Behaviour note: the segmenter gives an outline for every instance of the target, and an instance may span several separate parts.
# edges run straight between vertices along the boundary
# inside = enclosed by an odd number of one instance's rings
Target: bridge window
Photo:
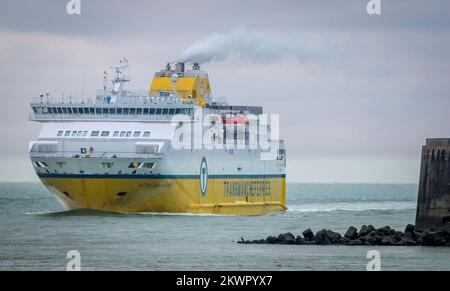
[[[92,131],[91,136],[95,137],[99,136],[99,133],[101,132],[97,131]]]
[[[133,137],[140,137],[140,133],[141,135],[140,131],[136,131],[133,133]]]
[[[160,115],[162,111],[162,109],[161,108],[157,108],[156,111],[156,115]]]
[[[78,108],[78,113],[80,114],[84,114],[83,108]]]
[[[126,133],[126,137],[131,137],[132,132],[131,131],[127,131]]]
[[[126,115],[130,114],[129,113],[129,108],[124,108],[123,110],[123,114]]]
[[[170,110],[169,108],[169,115],[173,115],[175,113],[175,109],[171,108]]]
[[[165,107],[162,111],[163,116],[164,115],[167,115],[168,113],[168,109],[166,108]]]
[[[145,131],[143,135],[144,139],[145,137],[149,137],[150,136],[150,132],[149,131]]]
[[[58,107],[57,110],[59,114],[62,114],[62,108]]]
[[[67,108],[63,107],[62,109],[62,113],[65,114],[67,114]]]
[[[79,137],[82,135],[82,131],[78,131],[77,134],[78,138]]]
[[[113,136],[114,137],[118,137],[119,133],[119,131],[114,131]]]
[[[78,131],[73,131],[71,135],[72,137],[76,136],[77,132]]]
[[[92,107],[89,108],[89,113],[91,114],[95,114],[95,109]]]
[[[149,114],[153,114],[151,115],[155,114],[155,108],[150,108],[149,113]]]
[[[120,133],[120,137],[124,137],[125,135],[125,131],[121,131]]]
[[[74,114],[78,114],[78,109],[76,108],[72,108],[73,115]]]
[[[85,107],[84,110],[84,114],[89,114],[89,108]]]
[[[143,114],[146,115],[148,115],[149,111],[149,109],[148,108],[144,108],[143,110]]]
[[[87,136],[88,131],[83,131],[82,137],[83,136]]]
[[[108,113],[108,109],[106,108],[102,108],[102,113],[103,115],[107,115]]]
[[[63,135],[63,131],[58,131],[57,136],[62,136]]]
[[[181,108],[176,108],[175,110],[175,114],[180,114],[181,112]]]
[[[64,135],[66,136],[70,136],[70,131],[66,131]]]
[[[116,110],[118,115],[121,115],[122,113],[122,108],[117,108]]]
[[[135,115],[136,113],[136,109],[134,108],[130,108],[130,115]]]
[[[136,111],[137,116],[138,115],[142,115],[142,108],[137,108]]]
[[[97,114],[101,114],[101,108],[95,108],[95,113]]]
[[[101,134],[102,137],[106,137],[109,136],[109,131],[102,131]]]
[[[109,114],[114,115],[115,113],[115,108],[109,108]]]

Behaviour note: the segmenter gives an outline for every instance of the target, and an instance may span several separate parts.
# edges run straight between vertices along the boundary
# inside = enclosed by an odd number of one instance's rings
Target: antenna
[[[103,82],[103,86],[104,92],[106,95],[107,88],[107,84],[108,80],[107,76],[108,74],[106,70],[104,71]]]

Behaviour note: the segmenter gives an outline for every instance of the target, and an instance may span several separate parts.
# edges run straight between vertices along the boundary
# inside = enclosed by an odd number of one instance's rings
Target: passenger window
[[[66,131],[65,134],[65,136],[70,136],[70,131]]]
[[[129,168],[138,168],[140,167],[142,163],[140,162],[131,162],[128,167]]]
[[[150,162],[145,163],[143,164],[142,168],[146,168],[149,169],[153,168],[155,164]]]
[[[131,137],[132,132],[131,131],[127,131],[126,133],[126,137]]]
[[[77,132],[78,131],[73,131],[71,135],[72,137],[76,136]]]
[[[82,135],[82,131],[78,131],[77,134],[78,137]]]
[[[88,131],[83,131],[82,137],[83,136],[87,136]]]

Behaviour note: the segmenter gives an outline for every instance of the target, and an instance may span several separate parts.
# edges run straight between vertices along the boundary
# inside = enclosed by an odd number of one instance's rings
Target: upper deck
[[[178,63],[174,66],[168,64],[165,70],[156,73],[147,96],[134,93],[124,89],[124,84],[131,79],[124,73],[128,67],[128,61],[124,58],[116,68],[116,74],[112,81],[112,88],[108,88],[108,80],[106,71],[104,75],[104,83],[103,90],[98,91],[95,98],[75,99],[71,97],[51,98],[49,93],[33,99],[31,105],[32,111],[29,116],[30,120],[43,122],[50,121],[144,121],[164,122],[171,121],[174,115],[182,114],[187,115],[194,119],[194,109],[205,109],[206,114],[262,114],[262,107],[256,106],[232,106],[224,102],[214,102],[211,96],[211,91],[207,73],[200,70],[199,64],[194,64],[193,70],[185,70],[184,63]]]

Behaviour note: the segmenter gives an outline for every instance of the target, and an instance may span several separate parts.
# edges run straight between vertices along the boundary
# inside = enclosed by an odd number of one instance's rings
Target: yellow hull
[[[206,192],[202,194],[200,190],[200,180],[194,177],[188,178],[160,178],[146,177],[142,178],[112,177],[40,177],[41,181],[56,197],[66,209],[94,209],[111,212],[133,213],[144,212],[184,213],[207,214],[246,215],[262,215],[267,213],[286,210],[286,179],[284,175],[280,177],[246,178],[236,177],[232,178],[222,177],[208,179]]]

